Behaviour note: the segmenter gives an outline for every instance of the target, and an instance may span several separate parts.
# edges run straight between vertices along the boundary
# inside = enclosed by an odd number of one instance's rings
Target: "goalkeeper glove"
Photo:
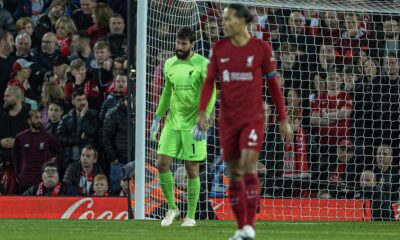
[[[193,136],[194,140],[199,141],[206,140],[207,138],[207,130],[205,131],[201,131],[198,127],[197,125],[196,125],[193,131]]]
[[[157,135],[159,128],[159,124],[161,119],[162,118],[156,115],[152,123],[150,130],[150,137],[152,141],[156,141],[157,139]]]

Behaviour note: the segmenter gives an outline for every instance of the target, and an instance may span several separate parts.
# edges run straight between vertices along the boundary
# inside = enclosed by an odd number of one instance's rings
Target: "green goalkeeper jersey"
[[[176,56],[169,59],[165,62],[164,73],[165,85],[161,97],[159,105],[156,112],[157,116],[162,117],[169,108],[169,111],[165,126],[171,129],[180,130],[192,130],[197,122],[198,116],[198,108],[200,99],[200,95],[203,84],[207,74],[207,70],[208,60],[204,57],[196,53],[195,53],[187,60],[179,60]],[[206,111],[208,117],[212,112],[216,97],[215,87],[213,94]]]

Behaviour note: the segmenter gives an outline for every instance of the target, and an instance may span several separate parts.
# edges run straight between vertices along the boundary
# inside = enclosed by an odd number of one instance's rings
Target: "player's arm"
[[[214,81],[213,91],[212,92],[211,99],[210,99],[205,111],[206,113],[207,118],[209,118],[213,111],[215,105],[216,99],[216,85]],[[205,79],[207,76],[207,66],[208,61],[207,61],[202,68],[202,75]]]
[[[207,69],[207,76],[204,82],[203,87],[201,93],[199,107],[199,115],[198,126],[201,131],[206,131],[207,129],[207,113],[206,111],[209,105],[213,101],[212,106],[214,105],[216,96],[215,84],[215,80],[217,75],[217,70],[216,59],[215,54],[212,54],[210,63],[208,64]],[[215,53],[214,49],[213,47],[213,52]]]
[[[275,106],[279,116],[280,122],[280,132],[283,139],[286,143],[292,143],[292,133],[291,128],[289,124],[284,102],[282,91],[280,87],[279,81],[276,74],[276,64],[272,48],[269,44],[265,43],[264,48],[265,53],[263,65],[263,70],[267,83],[268,91],[272,99],[272,101]]]

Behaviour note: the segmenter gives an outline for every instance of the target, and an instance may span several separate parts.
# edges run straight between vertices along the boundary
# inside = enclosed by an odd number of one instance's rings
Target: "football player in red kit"
[[[204,132],[207,128],[207,119],[205,111],[211,97],[213,90],[215,79],[219,79],[221,83],[221,99],[219,121],[222,152],[222,157],[227,163],[229,175],[229,194],[232,209],[237,221],[238,229],[230,240],[255,239],[254,225],[257,206],[259,199],[260,188],[256,168],[264,137],[264,102],[262,92],[264,81],[268,82],[267,86],[280,118],[280,134],[285,142],[290,143],[292,139],[291,129],[287,119],[282,92],[275,71],[276,65],[272,48],[267,42],[251,37],[246,26],[253,20],[246,6],[239,4],[231,4],[223,11],[223,30],[226,38],[219,41],[213,46],[208,67],[208,73],[202,90],[199,109],[199,118],[197,127]]]

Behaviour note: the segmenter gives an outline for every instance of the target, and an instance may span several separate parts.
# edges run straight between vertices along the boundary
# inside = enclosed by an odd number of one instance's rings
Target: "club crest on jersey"
[[[254,57],[253,55],[247,57],[247,62],[246,67],[253,67],[253,63]]]
[[[222,75],[224,75],[222,77],[224,82],[229,82],[230,80],[230,74],[228,70],[224,70]]]

